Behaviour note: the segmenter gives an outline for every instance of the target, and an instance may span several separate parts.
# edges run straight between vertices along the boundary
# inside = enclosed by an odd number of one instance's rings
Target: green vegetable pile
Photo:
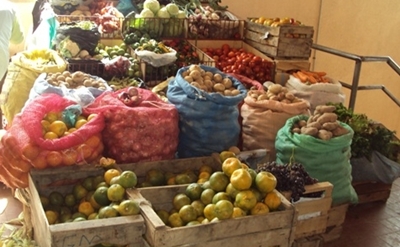
[[[330,103],[329,105],[336,105],[336,110],[335,112],[338,116],[338,120],[347,124],[353,129],[354,133],[351,148],[352,157],[356,158],[363,157],[370,159],[373,151],[377,151],[386,157],[398,163],[400,162],[400,142],[397,138],[394,131],[389,130],[381,124],[370,119],[364,114],[355,114],[352,110],[345,107],[342,103],[334,104]]]

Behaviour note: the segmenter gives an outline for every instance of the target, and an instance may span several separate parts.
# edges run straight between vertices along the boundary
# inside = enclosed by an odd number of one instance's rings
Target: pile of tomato
[[[203,48],[202,51],[215,60],[217,68],[226,73],[230,73],[242,75],[262,83],[266,81],[270,81],[274,78],[272,78],[274,70],[274,64],[273,62],[247,51],[243,48],[231,48],[228,44],[224,44],[219,48]]]

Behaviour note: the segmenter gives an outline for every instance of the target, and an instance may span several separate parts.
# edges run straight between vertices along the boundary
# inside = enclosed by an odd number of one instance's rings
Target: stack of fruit
[[[206,223],[249,215],[258,215],[267,214],[271,211],[279,210],[281,203],[281,195],[275,189],[277,182],[276,178],[272,173],[264,171],[258,173],[240,161],[232,151],[224,151],[220,153],[220,157],[222,164],[220,171],[213,171],[210,167],[204,166],[201,168],[203,176],[208,175],[208,179],[203,180],[203,183],[192,183],[187,186],[184,193],[177,193],[172,200],[173,209],[169,210],[162,208],[155,209],[156,212],[166,225],[173,227],[179,227]]]
[[[47,219],[49,224],[53,224],[82,221],[132,215],[136,215],[140,213],[139,202],[127,198],[125,191],[130,188],[134,188],[137,183],[137,179],[136,174],[132,171],[122,171],[107,165],[102,175],[94,176],[89,176],[73,185],[71,191],[64,195],[56,190],[52,191],[49,195],[40,195],[41,202]]]

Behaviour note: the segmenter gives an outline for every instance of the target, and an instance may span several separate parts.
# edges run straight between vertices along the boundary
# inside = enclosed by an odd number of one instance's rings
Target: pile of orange
[[[192,183],[187,186],[184,192],[176,194],[172,200],[172,209],[168,210],[164,208],[156,209],[156,212],[166,225],[173,227],[177,227],[207,223],[222,220],[250,215],[263,215],[280,209],[281,201],[281,195],[275,190],[276,184],[276,179],[271,173],[261,172],[258,173],[243,163],[232,153],[225,152],[218,157],[221,158],[222,165],[220,171],[203,170],[200,174],[204,172],[209,174],[207,180],[203,183]]]
[[[136,174],[132,171],[122,171],[113,168],[105,170],[102,175],[92,176],[87,177],[78,183],[73,185],[70,192],[64,195],[56,190],[46,196],[40,195],[42,205],[49,224],[55,224],[88,220],[108,218],[120,216],[135,215],[139,214],[140,210],[138,202],[134,200],[127,198],[126,193],[126,189],[135,187],[137,183],[137,179]]]

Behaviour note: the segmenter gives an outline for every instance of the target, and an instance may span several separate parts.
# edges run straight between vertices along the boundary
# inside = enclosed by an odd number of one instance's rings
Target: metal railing
[[[349,104],[348,108],[354,109],[358,90],[381,90],[394,102],[400,107],[400,101],[383,85],[374,85],[360,86],[359,82],[361,70],[361,66],[363,62],[386,62],[400,77],[400,67],[391,57],[387,56],[361,56],[346,52],[324,46],[316,44],[312,44],[313,49],[331,54],[355,61],[354,71],[353,76],[352,83],[350,84],[340,81],[343,87],[350,89],[351,93],[350,94]]]

